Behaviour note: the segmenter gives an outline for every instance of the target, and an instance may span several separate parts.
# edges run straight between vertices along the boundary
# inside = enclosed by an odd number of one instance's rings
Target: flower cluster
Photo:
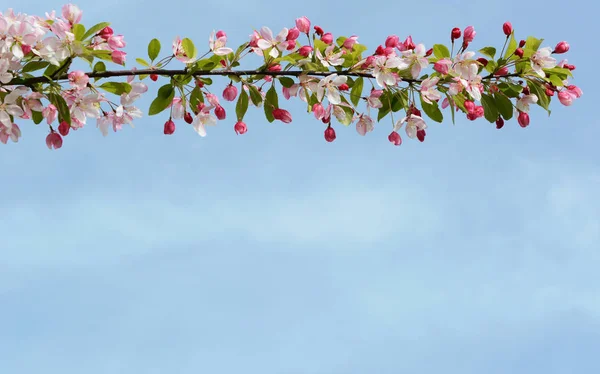
[[[115,34],[107,22],[87,28],[81,24],[82,12],[76,5],[66,4],[58,17],[54,11],[42,17],[15,13],[11,10],[0,14],[0,142],[18,141],[22,131],[14,119],[29,119],[38,124],[44,121],[50,128],[45,142],[49,148],[60,148],[69,132],[85,126],[88,118],[93,118],[104,136],[143,116],[141,110],[133,105],[149,88],[142,81],[148,77],[155,82],[162,76],[169,82],[161,86],[149,109],[149,116],[170,111],[162,132],[168,136],[175,132],[177,120],[183,119],[201,136],[207,136],[207,127],[227,119],[226,102],[235,102],[234,132],[241,135],[249,131],[244,119],[249,105],[262,108],[268,122],[292,123],[292,116],[279,99],[299,98],[316,119],[325,125],[324,137],[329,143],[337,139],[332,119],[346,126],[354,124],[361,137],[373,131],[376,123],[390,115],[393,128],[387,139],[394,145],[402,144],[401,128],[410,139],[426,140],[427,118],[436,122],[443,122],[442,110],[448,110],[454,122],[456,113],[463,113],[467,120],[485,119],[499,129],[514,116],[521,127],[530,125],[530,107],[533,103],[547,110],[554,95],[562,105],[569,106],[582,95],[582,90],[569,82],[575,67],[566,60],[558,61],[555,56],[568,52],[570,45],[562,40],[554,48],[541,46],[542,40],[532,37],[517,41],[512,25],[506,21],[501,29],[505,37],[503,48],[485,47],[477,51],[469,50],[477,34],[472,25],[462,29],[455,27],[450,32],[450,48],[438,43],[429,48],[408,36],[402,40],[398,35],[390,35],[369,55],[357,35],[336,37],[304,16],[276,33],[266,26],[252,32],[247,42],[235,49],[228,46],[227,33],[221,30],[211,32],[204,52],[200,52],[190,38],[175,37],[167,56],[159,60],[162,45],[158,39],[151,40],[148,46],[148,59],[136,58],[140,67],[125,71],[108,71],[104,61],[124,65],[126,58],[124,36]],[[221,93],[211,92],[212,76],[225,76],[229,80]],[[255,58],[261,63],[256,70],[235,70],[247,56]],[[71,63],[77,58],[87,61],[92,71],[70,70]],[[184,65],[183,69],[169,70],[165,67],[174,60]],[[126,77],[126,81],[97,81],[115,77]],[[395,112],[405,113],[395,120]]]

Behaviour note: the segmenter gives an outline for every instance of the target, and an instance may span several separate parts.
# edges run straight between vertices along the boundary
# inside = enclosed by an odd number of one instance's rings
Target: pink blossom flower
[[[356,125],[356,130],[361,136],[365,136],[366,134],[367,133],[373,131],[374,127],[374,122],[372,118],[370,116],[366,115],[360,115],[359,119]]]
[[[424,102],[430,104],[434,101],[441,99],[441,93],[437,91],[437,84],[441,78],[438,77],[430,77],[422,81],[421,86],[420,92]]]
[[[131,88],[132,86],[130,93],[123,93],[120,98],[121,105],[125,106],[129,106],[133,104],[133,102],[141,97],[143,93],[147,92],[148,88],[144,83],[140,82],[130,82]]]
[[[382,108],[383,104],[379,98],[383,94],[383,90],[371,90],[369,97],[367,99],[367,104],[369,107],[377,109],[378,108]]]
[[[107,40],[108,46],[113,50],[121,48],[123,48],[126,46],[126,42],[124,40],[124,36],[122,35],[111,35]]]
[[[295,20],[296,26],[300,32],[307,34],[310,32],[310,28],[311,24],[310,20],[305,16],[301,16],[303,17],[298,18]]]
[[[10,139],[16,143],[19,139],[21,136],[21,131],[18,125],[13,123],[10,128],[5,126],[1,123],[0,124],[0,141],[4,144],[6,144],[9,138]]]
[[[0,124],[2,124],[10,130],[13,124],[10,118],[10,115],[21,117],[24,113],[23,109],[18,105],[16,103],[17,99],[28,89],[15,89],[4,97],[3,101],[0,101]]]
[[[475,35],[476,37],[476,32],[473,26],[469,26],[465,28],[463,32],[463,44],[465,47],[474,40]]]
[[[298,53],[304,57],[308,57],[307,58],[311,57],[311,56],[313,49],[311,46],[302,46],[298,51]]]
[[[75,5],[71,4],[67,4],[62,7],[62,14],[63,18],[64,18],[72,24],[75,24],[79,23],[82,17],[82,11]]]
[[[537,95],[533,94],[527,94],[529,95],[524,95],[520,98],[517,101],[516,106],[517,110],[521,111],[522,112],[528,112],[530,108],[530,104],[534,104],[538,102],[538,98]]]
[[[374,62],[373,75],[376,79],[377,82],[380,87],[384,88],[387,86],[393,86],[397,83],[396,79],[391,70],[392,69],[400,67],[403,63],[402,59],[397,57],[393,57],[377,56]]]
[[[56,118],[58,113],[57,109],[53,104],[49,104],[47,107],[42,110],[42,114],[43,118],[46,118],[47,124],[49,124],[53,123]]]
[[[324,78],[318,83],[317,90],[317,98],[321,103],[326,92],[328,101],[333,105],[337,105],[341,103],[341,97],[339,92],[338,87],[347,82],[347,76],[339,76],[335,73]]]
[[[214,116],[208,113],[201,111],[194,120],[193,125],[194,129],[201,137],[205,137],[207,134],[206,130],[206,126],[216,126],[218,120]]]
[[[174,97],[170,106],[171,108],[171,114],[172,118],[177,119],[182,119],[184,115],[185,111],[185,109],[182,102],[182,98],[180,97]]]
[[[357,42],[358,36],[354,35],[352,35],[352,36],[346,39],[343,44],[343,47],[347,49],[352,50],[354,46]]]
[[[556,59],[550,56],[552,52],[550,47],[546,47],[538,50],[531,57],[531,67],[539,76],[544,77],[546,76],[545,72],[541,69],[550,68],[554,68],[556,65]]]
[[[321,103],[315,103],[312,108],[312,110],[316,119],[319,120],[323,119],[325,115],[325,109]]]
[[[423,130],[427,128],[425,121],[419,116],[413,114],[409,114],[408,116],[398,120],[394,126],[394,132],[399,131],[406,122],[406,126],[405,130],[408,137],[413,139],[417,137],[417,130]]]
[[[277,58],[279,55],[279,53],[287,48],[287,46],[285,42],[287,37],[288,32],[288,28],[283,28],[278,35],[274,38],[272,31],[267,27],[263,27],[260,32],[261,38],[257,42],[258,47],[263,50],[271,49],[269,53],[270,57]]]
[[[227,41],[227,37],[224,32],[217,33],[213,30],[209,38],[209,47],[212,52],[216,55],[220,56],[224,56],[234,52],[231,48],[225,46]]]
[[[238,135],[243,134],[245,134],[247,131],[247,127],[245,123],[241,121],[238,121],[234,126],[234,130]]]
[[[76,70],[68,74],[69,82],[71,85],[77,89],[82,89],[86,88],[88,83],[89,83],[89,78],[84,72],[80,70]]]
[[[413,50],[409,50],[402,52],[403,57],[397,67],[401,70],[411,68],[411,74],[414,79],[418,78],[420,73],[422,69],[427,67],[429,63],[428,59],[425,57],[426,51],[424,44],[418,44]]]
[[[335,66],[339,66],[343,64],[344,60],[341,56],[343,55],[343,51],[340,51],[334,54],[335,45],[331,45],[325,49],[325,56],[321,53],[319,49],[316,50],[316,56],[324,67]]]

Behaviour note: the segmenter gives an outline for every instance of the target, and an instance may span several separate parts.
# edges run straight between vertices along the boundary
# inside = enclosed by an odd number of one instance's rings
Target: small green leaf
[[[455,108],[454,101],[447,93],[445,94],[448,100],[449,106],[450,106],[450,110],[452,115],[452,121],[454,125],[455,123]]]
[[[274,85],[272,85],[270,89],[267,92],[265,98],[264,110],[265,114],[266,117],[269,122],[273,122],[274,120],[273,113],[272,115],[273,110],[278,108],[278,98]]]
[[[41,123],[44,118],[42,112],[32,110],[32,118],[35,124],[37,124]]]
[[[489,57],[489,58],[493,59],[495,58],[496,48],[492,47],[485,47],[479,50],[479,52],[485,56]]]
[[[150,42],[148,46],[148,55],[151,61],[153,61],[157,58],[160,53],[161,47],[160,41],[158,39],[154,38]]]
[[[295,82],[292,78],[286,77],[280,77],[278,78],[282,85],[283,86],[287,88],[290,88]]]
[[[482,93],[481,102],[484,109],[484,115],[486,119],[487,120],[491,123],[493,123],[497,120],[498,116],[498,109],[496,106],[494,98],[488,95]]]
[[[550,82],[556,87],[562,87],[563,85],[563,80],[562,80],[556,75],[550,75],[549,78]]]
[[[528,86],[530,90],[531,93],[536,95],[538,98],[537,104],[548,111],[550,101],[549,97],[545,94],[545,88],[538,83],[532,80],[527,80],[528,82]]]
[[[111,93],[118,95],[120,95],[124,93],[129,93],[131,90],[131,86],[129,83],[121,82],[106,82],[99,86],[99,88]]]
[[[355,81],[353,86],[351,90],[350,96],[351,102],[355,105],[353,106],[358,106],[362,93],[363,89],[364,81],[362,77],[358,77]]]
[[[543,39],[538,39],[532,36],[529,36],[526,40],[525,49],[534,52],[538,50],[540,45],[543,41]]]
[[[500,92],[494,93],[494,97],[497,107],[497,109],[505,120],[510,120],[513,115],[513,108],[512,101],[506,96]]]
[[[58,94],[54,93],[49,93],[48,96],[49,101],[57,108],[59,122],[66,121],[70,126],[71,122],[71,118],[70,111],[66,102],[62,96]]]
[[[150,106],[149,111],[149,115],[154,115],[159,113],[169,107],[172,102],[175,92],[174,87],[170,84],[166,84],[161,87],[158,91],[157,97],[153,101]]]
[[[560,79],[564,80],[570,77],[568,76],[573,77],[572,73],[569,69],[554,67],[556,68],[546,69],[542,69],[548,74],[557,75]]]
[[[42,61],[31,61],[24,66],[22,70],[23,73],[36,71],[44,68],[48,67],[49,63],[50,62]]]
[[[400,91],[395,93],[392,97],[391,108],[392,111],[395,112],[399,111],[407,107],[408,95],[406,91]]]
[[[248,85],[250,96],[252,102],[256,107],[260,106],[263,100],[262,96],[256,87],[252,85]]]
[[[505,58],[503,59],[507,59],[514,53],[518,46],[517,42],[514,36],[514,30],[511,34],[510,40],[507,48],[503,57]]]
[[[426,115],[432,119],[433,121],[441,123],[443,120],[443,115],[440,110],[438,106],[437,102],[432,102],[432,104],[429,104],[425,102],[421,95],[420,99],[422,108]]]
[[[244,120],[243,119],[247,111],[249,103],[248,100],[248,96],[245,90],[241,90],[241,92],[236,105],[236,113],[238,121]]]
[[[141,65],[147,67],[148,67],[151,65],[143,59],[141,58],[136,58],[136,62]]]
[[[182,41],[182,47],[184,51],[184,52],[189,59],[193,59],[196,57],[197,53],[196,47],[194,45],[192,41],[188,38],[184,38]]]
[[[81,40],[85,40],[93,36],[99,32],[106,27],[107,27],[111,24],[108,22],[103,22],[97,24],[93,26],[84,33],[86,34],[83,35]]]
[[[510,98],[514,98],[519,96],[523,89],[524,88],[520,85],[514,84],[501,83],[497,85],[503,93]]]
[[[74,26],[73,24],[72,31],[74,35],[75,39],[75,40],[79,41],[83,40],[82,38],[84,35],[85,31],[85,27],[81,24],[75,24]]]
[[[439,59],[446,58],[450,58],[450,52],[448,48],[444,45],[440,44],[434,44],[433,49],[434,56],[438,58]]]
[[[195,113],[199,104],[204,102],[204,99],[203,94],[200,88],[201,87],[195,86],[190,95],[189,104],[191,110]]]
[[[384,93],[380,96],[380,100],[382,104],[382,105],[381,109],[380,107],[378,113],[378,119],[377,117],[378,122],[388,114],[389,114],[391,110],[389,92],[386,90],[384,90]]]
[[[112,62],[112,53],[111,51],[101,50],[93,50],[91,52],[93,56],[102,60],[108,61]]]

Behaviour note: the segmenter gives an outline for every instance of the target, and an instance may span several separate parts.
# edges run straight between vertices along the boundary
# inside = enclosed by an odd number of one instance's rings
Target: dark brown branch
[[[230,75],[239,76],[266,75],[275,77],[278,76],[291,76],[298,77],[302,75],[320,76],[323,77],[328,76],[334,73],[345,76],[356,77],[373,78],[373,74],[347,71],[334,71],[326,72],[304,71],[270,71],[248,70],[230,71],[218,70],[216,71],[195,71],[192,75],[196,77],[207,76],[228,76]],[[91,72],[85,73],[91,78],[103,78],[127,76],[134,76],[155,74],[162,76],[176,76],[187,75],[190,73],[183,69],[178,70],[158,69],[143,69],[141,70],[126,70],[98,72]],[[28,86],[39,83],[47,83],[52,81],[46,77],[42,76],[41,77],[23,78],[15,78],[5,85],[24,85]],[[68,74],[63,74],[51,80],[63,80],[68,79]],[[404,82],[411,83],[419,83],[419,80],[409,79],[403,79]]]

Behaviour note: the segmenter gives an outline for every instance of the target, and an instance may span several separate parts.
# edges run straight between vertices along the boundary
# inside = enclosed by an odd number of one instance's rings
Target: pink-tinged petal
[[[273,34],[269,27],[265,27],[262,27],[260,33],[263,38],[268,40],[271,41],[273,40]]]
[[[263,50],[267,49],[272,47],[272,43],[271,43],[264,39],[259,39],[257,42],[257,46]]]
[[[234,52],[233,51],[231,48],[226,47],[222,47],[213,51],[214,54],[217,55],[222,56],[227,55]]]
[[[6,112],[13,115],[14,116],[21,116],[25,113],[24,112],[19,106],[15,105],[8,105],[6,108]]]

